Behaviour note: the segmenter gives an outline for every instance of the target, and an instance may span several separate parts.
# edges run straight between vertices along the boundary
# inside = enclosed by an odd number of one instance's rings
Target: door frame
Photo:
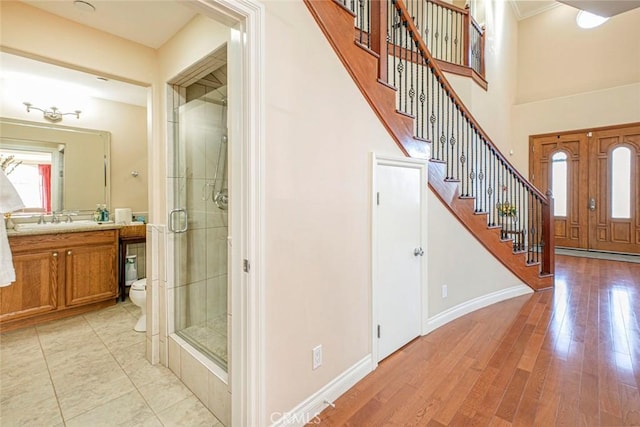
[[[417,159],[402,157],[381,156],[371,153],[371,203],[370,207],[371,217],[371,296],[370,318],[372,370],[378,366],[378,358],[379,354],[377,332],[378,316],[377,305],[378,301],[376,293],[379,260],[378,255],[378,247],[379,241],[377,229],[377,195],[378,187],[377,166],[392,166],[416,169],[420,170],[421,180],[424,184],[421,189],[421,227],[420,235],[425,255],[421,257],[421,276],[420,291],[421,295],[420,328],[421,336],[429,332],[426,326],[428,317],[428,242],[427,223],[428,207],[428,161],[423,159]]]
[[[234,29],[229,42],[228,59],[229,73],[239,77],[229,80],[228,86],[236,93],[237,104],[234,108],[234,117],[228,125],[229,132],[238,143],[229,153],[230,162],[237,166],[230,170],[230,184],[235,183],[236,203],[231,204],[229,214],[234,220],[229,229],[234,243],[230,249],[229,289],[232,308],[230,362],[229,388],[231,392],[231,425],[261,425],[265,417],[266,392],[265,387],[265,249],[264,180],[265,124],[265,63],[264,50],[266,10],[259,0],[196,0],[188,3],[205,16],[224,23]]]

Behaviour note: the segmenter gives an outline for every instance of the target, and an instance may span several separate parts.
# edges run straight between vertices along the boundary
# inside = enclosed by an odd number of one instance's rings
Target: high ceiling
[[[599,0],[601,1],[593,0],[557,0],[560,2],[581,10],[584,10],[603,17],[611,17],[624,12],[640,7],[640,0]]]
[[[560,4],[553,0],[513,0],[509,3],[511,3],[516,16],[519,20],[525,19],[538,14],[555,7],[556,7]]]
[[[520,20],[528,18],[563,4],[568,5],[580,10],[584,10],[604,17],[609,17],[640,7],[640,0],[539,0],[511,0],[511,3],[518,19]]]
[[[56,1],[22,0],[24,3],[61,17],[123,38],[156,49],[168,40],[197,14],[186,2],[166,0],[90,0],[60,0]],[[146,105],[146,89],[115,81],[104,82],[89,74],[41,63],[0,52],[1,72],[26,73],[32,72],[86,85],[93,87],[96,93],[104,93],[105,98],[138,105]],[[565,3],[571,6],[594,12],[603,16],[611,16],[640,6],[640,0],[510,0],[517,18],[521,20],[538,14]],[[87,5],[87,1],[95,8]]]

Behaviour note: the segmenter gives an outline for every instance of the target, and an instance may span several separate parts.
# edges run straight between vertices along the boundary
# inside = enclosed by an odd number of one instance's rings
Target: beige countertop
[[[91,221],[77,221],[79,222],[52,224],[16,224],[15,229],[8,229],[6,234],[10,237],[15,236],[26,236],[52,234],[69,233],[106,230],[129,228],[131,226],[145,225],[141,223],[134,223],[130,225],[118,224],[112,222],[104,223],[99,223]]]

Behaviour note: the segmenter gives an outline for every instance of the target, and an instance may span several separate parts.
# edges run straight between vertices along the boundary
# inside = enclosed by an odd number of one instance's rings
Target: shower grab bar
[[[169,216],[169,231],[176,233],[183,233],[187,231],[188,227],[188,214],[186,209],[182,208],[178,208],[170,211]],[[180,229],[176,229],[173,227],[174,221],[174,214],[176,214],[177,213],[184,213],[184,227]]]

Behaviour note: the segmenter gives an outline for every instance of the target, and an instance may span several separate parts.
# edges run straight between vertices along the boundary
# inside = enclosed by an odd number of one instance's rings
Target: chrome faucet
[[[53,211],[55,212],[52,212],[52,216],[51,223],[58,224],[56,223],[60,223],[60,219],[57,212]]]
[[[72,216],[76,216],[77,214],[77,212],[63,212],[63,215],[66,216],[66,221],[64,222],[71,223],[73,222]]]
[[[39,217],[39,219],[37,223],[40,224],[44,224],[46,223],[45,219],[44,214],[41,214]]]

